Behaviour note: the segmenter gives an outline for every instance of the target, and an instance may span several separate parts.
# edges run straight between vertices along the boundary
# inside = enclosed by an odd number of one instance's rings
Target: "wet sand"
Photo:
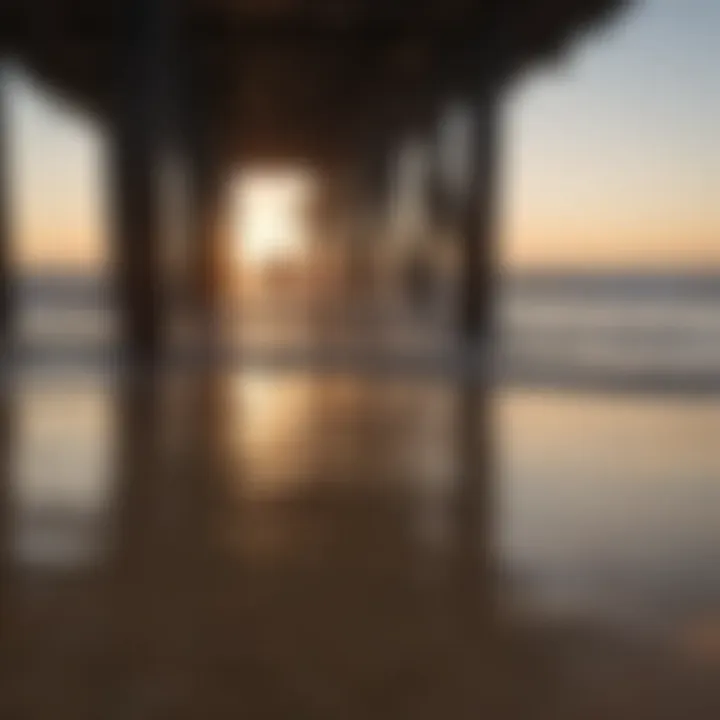
[[[207,374],[179,370],[154,381],[126,377],[122,386],[101,378],[17,379],[4,401],[12,463],[6,477],[5,565],[0,599],[2,718],[476,718],[716,718],[719,711],[720,649],[715,642],[720,594],[712,576],[714,474],[714,405],[699,400],[665,404],[503,394],[439,379],[381,380],[358,376],[237,371]],[[665,436],[666,453],[654,464],[646,453]],[[635,595],[624,594],[623,572],[636,577]],[[663,511],[655,492],[671,498]],[[638,514],[643,502],[657,513]]]

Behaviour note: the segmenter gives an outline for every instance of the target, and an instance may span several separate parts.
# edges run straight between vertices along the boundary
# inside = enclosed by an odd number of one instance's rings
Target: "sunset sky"
[[[559,64],[528,75],[511,96],[505,142],[505,254],[509,263],[693,265],[720,264],[720,3],[715,0],[646,0],[601,34],[586,39]]]
[[[504,259],[510,267],[556,265],[659,267],[720,265],[720,3],[716,0],[647,0],[606,29],[583,40],[556,62],[528,73],[509,91],[504,141],[502,237]],[[13,198],[17,258],[24,264],[82,264],[94,263],[104,255],[101,131],[79,112],[42,88],[31,88],[23,77],[13,74],[8,83],[11,103]]]

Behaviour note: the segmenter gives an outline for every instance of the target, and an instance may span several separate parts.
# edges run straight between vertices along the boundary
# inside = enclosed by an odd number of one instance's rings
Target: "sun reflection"
[[[235,440],[236,450],[240,450],[246,467],[253,471],[243,475],[243,482],[235,490],[247,496],[268,498],[286,492],[305,479],[310,457],[312,428],[307,419],[313,396],[313,384],[306,379],[291,375],[280,378],[271,374],[255,372],[235,375],[230,385],[232,418],[231,423],[236,430]]]

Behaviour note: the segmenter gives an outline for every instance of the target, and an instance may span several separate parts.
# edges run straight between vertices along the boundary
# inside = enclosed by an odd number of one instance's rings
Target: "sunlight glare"
[[[305,169],[279,171],[251,171],[243,174],[238,178],[235,190],[234,214],[233,223],[234,236],[233,249],[237,261],[246,261],[251,264],[263,264],[279,260],[297,260],[304,254],[307,248],[309,229],[308,213],[315,187],[313,175]]]

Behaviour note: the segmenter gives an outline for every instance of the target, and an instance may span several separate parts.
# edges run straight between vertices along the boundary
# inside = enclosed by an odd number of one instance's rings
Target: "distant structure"
[[[327,180],[329,213],[361,213],[382,200],[388,155],[408,131],[430,133],[447,102],[462,102],[475,120],[475,156],[466,199],[457,219],[463,233],[464,261],[459,324],[463,337],[474,342],[488,332],[494,269],[492,234],[493,181],[497,99],[504,86],[526,66],[558,53],[580,31],[603,20],[623,4],[622,0],[110,0],[4,0],[0,9],[0,54],[17,59],[105,123],[112,144],[109,174],[125,345],[136,360],[150,360],[158,355],[163,325],[160,296],[162,226],[159,169],[170,154],[179,159],[188,181],[187,224],[191,231],[196,308],[205,313],[213,313],[219,269],[217,231],[220,192],[232,166],[249,162],[302,162],[315,167]],[[0,223],[1,320],[7,328],[8,206],[5,177]]]

